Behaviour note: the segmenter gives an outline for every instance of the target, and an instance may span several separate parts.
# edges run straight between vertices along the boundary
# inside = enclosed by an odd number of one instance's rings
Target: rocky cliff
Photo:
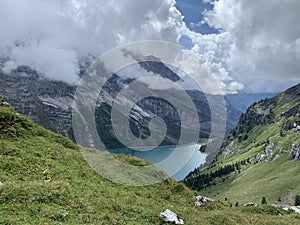
[[[72,129],[72,107],[76,86],[43,78],[41,74],[27,66],[22,66],[14,70],[9,74],[0,73],[1,80],[0,87],[0,95],[4,96],[7,101],[16,108],[17,111],[27,116],[32,120],[45,127],[55,132],[68,137],[74,140]],[[130,115],[133,133],[137,136],[141,135],[145,137],[149,135],[148,125],[150,120],[156,116],[162,117],[168,125],[168,132],[166,137],[162,144],[176,144],[180,135],[180,131],[181,121],[175,108],[169,103],[163,99],[150,97],[139,102],[133,109]],[[96,117],[97,126],[109,148],[123,147],[114,136],[110,119],[110,111],[113,100],[123,87],[135,79],[123,78],[114,74],[105,85],[100,98],[107,105],[99,104]],[[211,129],[211,121],[210,108],[204,94],[199,91],[187,91],[193,100],[197,108],[201,126],[200,137],[208,137]],[[176,81],[180,79],[178,76],[162,63],[147,62],[140,66],[154,73],[161,73],[169,79]],[[227,107],[229,114],[228,130],[234,124],[240,114],[239,110],[235,110],[227,101]],[[190,118],[189,124],[198,123],[194,118]],[[181,96],[180,91],[174,90],[174,96]],[[84,68],[82,68],[82,73],[84,72]]]

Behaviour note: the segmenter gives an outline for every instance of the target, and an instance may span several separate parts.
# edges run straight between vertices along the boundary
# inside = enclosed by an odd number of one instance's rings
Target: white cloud
[[[234,81],[234,80],[229,69],[228,58],[230,57],[231,49],[233,42],[230,34],[226,32],[219,34],[214,34],[204,35],[197,33],[186,30],[186,34],[191,38],[194,43],[192,50],[195,53],[203,60],[210,69],[214,76],[214,77],[219,83],[222,88],[224,93],[235,93],[239,91],[244,87],[242,83],[235,81],[235,85],[231,85]]]
[[[0,56],[9,57],[10,61],[5,64],[4,70],[7,72],[19,65],[28,65],[43,73],[47,77],[53,79],[67,81],[73,83],[78,80],[78,61],[90,53],[97,57],[120,44],[135,41],[152,39],[176,42],[179,37],[180,30],[182,25],[182,17],[178,10],[174,7],[175,1],[171,0],[140,0],[138,1],[126,0],[119,1],[115,0],[106,1],[94,0],[53,0],[49,1],[37,0],[0,0]]]
[[[230,83],[227,88],[229,89],[227,90],[230,90],[234,92],[234,91],[243,89],[244,87],[244,85],[235,81],[234,81]]]
[[[47,43],[40,43],[39,45],[24,47],[22,46],[13,48],[11,52],[11,61],[8,61],[3,68],[7,68],[10,64],[14,62],[19,65],[30,65],[33,69],[44,72],[47,76],[47,78],[54,80],[59,80],[67,82],[74,83],[78,82],[79,77],[75,75],[79,72],[78,66],[78,62],[76,52],[71,50],[57,49],[56,46],[51,46]]]
[[[279,1],[281,0],[258,1],[238,0],[220,0],[215,2],[214,9],[206,13],[206,22],[215,28],[221,30],[221,34],[215,36],[214,39],[220,38],[226,33],[233,44],[225,43],[226,50],[222,52],[221,60],[223,65],[233,78],[244,83],[249,91],[266,91],[267,87],[266,83],[274,87],[279,87],[284,88],[292,84],[300,81],[300,28],[298,24],[300,20],[300,2],[297,0]],[[223,49],[222,43],[218,41]]]
[[[78,79],[78,62],[88,55],[89,53],[97,57],[120,44],[150,39],[176,42],[182,33],[191,38],[194,44],[192,51],[198,54],[203,61],[208,65],[214,76],[226,92],[233,93],[241,90],[255,92],[259,92],[268,90],[279,91],[299,81],[300,62],[300,28],[297,23],[300,19],[300,2],[296,0],[270,0],[266,1],[232,0],[204,0],[214,5],[213,10],[205,12],[205,20],[211,26],[221,31],[219,34],[202,35],[191,31],[184,24],[182,15],[175,7],[175,0],[141,0],[137,1],[127,0],[112,0],[108,1],[100,0],[53,0],[49,1],[39,0],[0,0],[0,56],[9,57],[2,70],[7,73],[19,65],[27,64],[52,79],[76,83]],[[266,84],[271,82],[270,87],[266,88]]]

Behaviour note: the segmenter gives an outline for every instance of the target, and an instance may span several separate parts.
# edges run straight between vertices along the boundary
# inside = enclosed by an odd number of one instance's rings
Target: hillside
[[[251,201],[259,204],[264,196],[268,203],[281,204],[294,204],[295,196],[300,194],[300,159],[299,155],[300,133],[300,84],[299,84],[272,98],[263,100],[254,104],[242,115],[238,124],[231,132],[224,144],[220,154],[213,164],[204,170],[197,170],[192,173],[186,178],[185,183],[192,188],[201,191],[201,193],[221,199],[227,198],[232,202],[247,203]]]
[[[133,225],[144,224],[163,224],[159,218],[159,213],[169,208],[185,219],[186,224],[196,225],[201,224],[280,224],[295,224],[300,217],[295,214],[290,214],[281,210],[265,206],[259,207],[254,210],[246,207],[231,208],[227,202],[212,203],[206,208],[194,208],[194,200],[198,193],[190,190],[181,184],[170,179],[155,185],[139,187],[131,187],[113,183],[105,179],[93,170],[82,157],[78,147],[69,140],[42,128],[32,122],[22,115],[15,113],[13,109],[0,99],[0,214],[0,224],[116,224]],[[121,160],[136,165],[147,165],[148,163],[132,157],[116,156]],[[157,175],[164,173],[156,171]],[[279,212],[283,216],[278,216]]]

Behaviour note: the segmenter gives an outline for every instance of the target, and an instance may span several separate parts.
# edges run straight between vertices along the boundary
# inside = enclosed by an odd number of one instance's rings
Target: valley
[[[0,0],[0,225],[239,225],[300,225],[300,27],[300,0],[247,1],[243,0],[111,0],[107,1],[91,0]]]
[[[139,187],[132,187],[114,183],[104,178],[93,170],[82,157],[79,147],[66,138],[49,131],[37,125],[22,115],[15,112],[12,107],[4,103],[1,98],[0,105],[0,201],[0,224],[116,224],[120,225],[137,224],[164,224],[159,217],[160,212],[168,208],[177,213],[180,217],[184,218],[185,224],[193,225],[198,224],[218,224],[222,225],[243,224],[297,224],[300,218],[298,214],[289,212],[266,205],[256,207],[232,206],[229,201],[219,201],[210,203],[205,207],[194,207],[196,196],[203,193],[190,190],[182,184],[169,179],[157,184]],[[150,163],[131,156],[115,155],[116,159],[135,166],[146,166]],[[165,177],[164,173],[158,170],[149,171],[149,175]],[[109,169],[111,165],[107,160],[103,165]]]

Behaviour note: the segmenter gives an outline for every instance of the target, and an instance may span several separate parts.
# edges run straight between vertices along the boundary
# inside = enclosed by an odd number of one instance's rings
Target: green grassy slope
[[[300,84],[272,98],[253,104],[241,118],[237,126],[231,133],[222,151],[215,163],[204,171],[197,171],[184,181],[197,190],[201,189],[202,194],[216,197],[218,199],[223,199],[227,198],[233,202],[246,203],[253,201],[257,204],[261,202],[262,197],[266,197],[269,204],[273,203],[278,204],[293,204],[296,194],[300,195],[300,161],[289,159],[290,150],[292,149],[292,144],[300,144],[300,134],[297,133],[294,124],[299,123],[300,113]],[[210,174],[227,165],[237,164],[238,165],[234,172],[220,176],[203,185],[200,189],[196,180],[203,174]],[[242,165],[242,161],[247,162]]]
[[[114,224],[134,225],[163,224],[159,218],[159,213],[169,208],[185,219],[186,223],[195,225],[204,224],[297,224],[300,216],[295,214],[291,214],[266,206],[253,209],[241,207],[232,209],[227,202],[210,204],[208,209],[194,208],[193,204],[195,196],[199,193],[190,190],[181,184],[169,179],[159,184],[142,187],[130,187],[113,183],[105,179],[93,170],[82,157],[78,147],[67,139],[44,129],[38,126],[23,116],[15,113],[11,107],[4,107],[0,98],[0,181],[4,184],[0,185],[0,224],[103,224],[107,225]],[[145,165],[148,163],[132,157],[117,156],[120,160],[136,165]]]

